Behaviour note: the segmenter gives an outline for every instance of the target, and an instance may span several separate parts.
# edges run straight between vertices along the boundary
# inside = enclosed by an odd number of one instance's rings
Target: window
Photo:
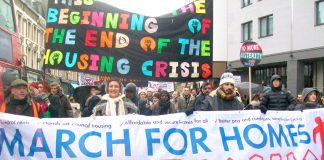
[[[267,15],[269,16],[262,17],[259,19],[260,33],[260,37],[264,37],[273,35],[273,15]]]
[[[7,60],[5,61],[11,62],[13,61],[13,57],[12,44],[11,39],[12,41],[10,34],[2,30],[0,30],[0,59]]]
[[[26,34],[27,38],[31,39],[32,27],[31,29],[32,25],[31,27],[31,22],[27,21],[27,26],[26,30],[27,36]]]
[[[26,19],[23,18],[22,26],[23,24],[22,28],[24,28],[22,30],[22,35],[23,33],[24,37],[27,37],[27,23]]]
[[[242,0],[242,7],[245,7],[252,4],[251,1],[252,0]]]
[[[252,40],[252,21],[248,22],[247,22],[243,24],[242,25],[242,41],[244,42],[250,40]]]
[[[324,0],[319,0],[321,1],[317,1],[316,4],[316,25],[323,25],[324,23]]]
[[[18,25],[19,29],[18,29],[21,35],[22,33],[22,26],[23,28],[22,22],[22,18],[21,14],[17,12],[17,16],[18,22],[17,21]]]
[[[5,28],[9,30],[10,31],[15,32],[15,27],[14,23],[12,7],[11,5],[12,5],[10,0],[0,0],[0,26]]]
[[[287,67],[285,66],[272,66],[274,67],[260,68],[254,69],[252,72],[252,82],[260,84],[263,80],[266,86],[267,84],[269,87],[271,80],[271,78],[273,74],[277,74],[281,75],[282,81],[284,86],[287,87],[287,82],[286,84],[287,78],[287,72],[286,74]]]

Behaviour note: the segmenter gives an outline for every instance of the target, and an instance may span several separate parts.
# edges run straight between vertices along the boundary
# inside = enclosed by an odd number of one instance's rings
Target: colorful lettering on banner
[[[45,42],[46,48],[44,59],[44,67],[47,68],[76,71],[104,76],[142,80],[165,81],[181,81],[210,79],[212,71],[213,49],[213,0],[200,0],[190,3],[171,13],[160,17],[150,17],[121,10],[99,1],[93,0],[55,0],[49,2]]]
[[[191,116],[187,116],[183,113],[159,116],[150,116],[132,115],[113,117],[105,117],[69,119],[41,119],[0,113],[0,159],[46,159],[50,158],[61,159],[87,159],[91,158],[112,159],[184,159],[189,160],[217,158],[218,159],[283,159],[323,159],[324,145],[324,124],[323,119],[324,109],[315,109],[302,112],[298,111],[268,111],[266,115],[262,114],[258,111],[247,111],[209,112],[196,112]]]

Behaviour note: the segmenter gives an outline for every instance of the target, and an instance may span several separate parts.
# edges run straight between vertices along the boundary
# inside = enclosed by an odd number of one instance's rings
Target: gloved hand
[[[261,113],[266,114],[267,110],[268,109],[264,107],[260,107],[260,109]]]
[[[47,105],[48,107],[50,104],[50,102],[46,94],[44,93],[42,94],[41,95],[42,102],[43,100]]]
[[[188,117],[189,116],[192,114],[194,114],[192,113],[196,110],[192,109],[189,109],[185,111],[185,113]]]

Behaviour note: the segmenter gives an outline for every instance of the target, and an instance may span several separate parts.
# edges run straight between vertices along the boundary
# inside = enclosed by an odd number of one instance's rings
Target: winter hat
[[[11,83],[10,87],[24,86],[28,86],[27,82],[21,79],[17,79],[15,80]]]
[[[221,85],[225,83],[230,83],[235,84],[234,78],[233,74],[229,72],[224,72],[226,73],[223,73],[220,80],[220,84],[218,85]]]
[[[38,83],[34,82],[30,83],[30,87],[31,86],[35,88],[38,89]]]
[[[153,88],[149,88],[148,87],[147,92],[154,92]]]
[[[146,95],[146,90],[144,89],[140,90],[139,89],[138,95],[142,94],[140,93],[145,93]]]
[[[136,85],[133,83],[128,83],[125,87],[125,91],[129,92],[130,93],[135,93],[136,95]]]

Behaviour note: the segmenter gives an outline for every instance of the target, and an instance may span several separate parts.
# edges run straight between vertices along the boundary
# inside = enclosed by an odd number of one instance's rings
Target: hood
[[[126,91],[136,94],[136,85],[133,83],[128,83],[125,87],[125,91]]]
[[[282,86],[282,81],[280,76],[278,75],[273,75],[271,78],[270,83],[270,87],[271,85],[272,90],[281,90]],[[273,85],[273,81],[276,80],[277,78],[280,82],[279,87],[275,88]]]
[[[313,88],[305,88],[302,92],[302,102],[303,104],[306,98],[307,98],[308,94],[314,91],[315,91],[317,95],[317,100],[319,97],[319,91]]]

